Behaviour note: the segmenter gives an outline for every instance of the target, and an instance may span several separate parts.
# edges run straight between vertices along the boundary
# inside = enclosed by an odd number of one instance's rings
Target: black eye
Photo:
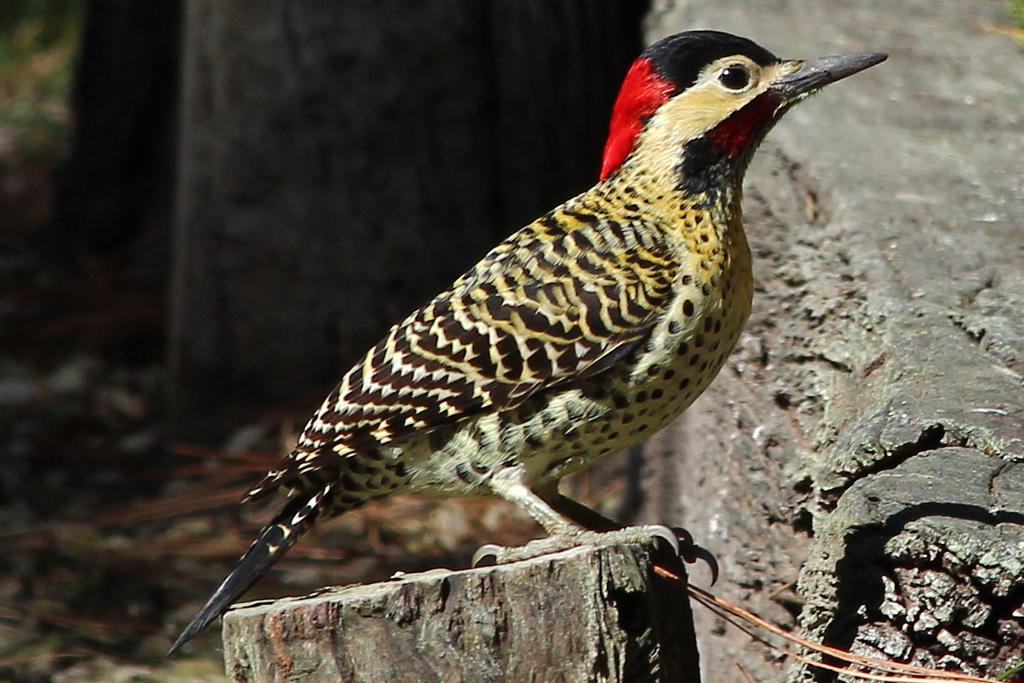
[[[741,90],[749,84],[750,80],[750,75],[747,69],[740,65],[732,65],[725,68],[719,76],[719,80],[722,85],[731,90]]]

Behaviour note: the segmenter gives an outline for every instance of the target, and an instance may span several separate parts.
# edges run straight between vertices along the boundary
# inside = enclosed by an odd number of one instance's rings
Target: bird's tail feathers
[[[330,492],[332,486],[328,485],[311,497],[295,499],[289,502],[270,524],[263,528],[256,539],[217,589],[176,640],[168,652],[168,656],[173,655],[178,649],[222,614],[256,582],[312,526],[319,514],[321,502]]]

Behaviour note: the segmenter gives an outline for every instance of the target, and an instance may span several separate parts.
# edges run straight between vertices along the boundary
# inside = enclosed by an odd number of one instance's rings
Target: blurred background
[[[400,3],[394,0],[340,3],[89,0],[0,0],[0,544],[0,680],[205,680],[221,676],[218,628],[211,628],[174,661],[163,659],[168,645],[279,504],[242,508],[237,500],[293,443],[296,431],[352,361],[396,320],[454,279],[503,236],[595,181],[612,99],[625,68],[642,48],[641,25],[648,3],[607,0]],[[517,542],[538,533],[533,524],[506,506],[489,501],[434,502],[400,498],[328,524],[294,550],[248,597],[300,594],[323,585],[382,579],[395,571],[463,565],[480,542]],[[573,484],[579,496],[614,513],[634,506],[623,457]]]
[[[392,324],[460,274],[504,236],[594,182],[616,86],[647,37],[705,25],[749,35],[783,54],[886,49],[893,57],[835,98],[817,98],[775,131],[748,177],[748,223],[757,260],[757,305],[746,335],[720,378],[684,418],[639,449],[611,458],[568,483],[575,497],[621,520],[679,520],[720,557],[724,573],[717,591],[794,631],[808,596],[795,587],[806,557],[822,543],[815,530],[847,490],[799,470],[889,389],[944,396],[953,383],[920,359],[935,392],[900,382],[905,335],[936,340],[934,349],[962,349],[958,293],[978,278],[1003,307],[978,299],[983,323],[1004,315],[1009,349],[1019,348],[1018,288],[1014,213],[989,199],[1016,196],[1013,141],[1020,94],[1005,92],[1019,70],[1024,0],[933,3],[689,2],[622,0],[356,0],[332,3],[300,0],[0,0],[0,548],[0,681],[201,681],[223,679],[218,628],[208,629],[171,661],[163,653],[280,503],[241,507],[238,499],[293,444],[297,431],[348,366]],[[400,570],[464,566],[479,543],[517,543],[540,533],[533,523],[498,500],[434,501],[401,496],[317,527],[246,598],[305,594],[321,586],[380,580]],[[753,681],[782,678],[779,655],[712,621],[700,625],[705,666],[732,671],[741,654]],[[932,310],[944,323],[895,317],[922,296],[946,296],[922,263],[945,262],[953,251],[973,255],[942,280],[955,289]],[[833,339],[859,331],[851,305],[874,327],[864,366],[820,362]],[[835,622],[850,632],[834,642],[849,647],[865,601],[882,600],[854,580]],[[914,293],[877,303],[892,258]],[[855,580],[909,560],[870,556],[848,568]],[[909,445],[936,417],[926,401],[906,418]],[[998,645],[1000,624],[1020,622],[1008,600],[991,600],[1009,615],[974,629]],[[849,232],[829,222],[835,207],[858,206],[865,219]],[[919,653],[938,648],[931,631],[904,626]],[[960,588],[988,585],[958,565],[950,575]],[[950,393],[940,420],[974,405]],[[954,206],[939,219],[931,214],[930,192]],[[978,374],[995,401],[997,380]],[[819,132],[838,161],[813,144]],[[956,361],[975,357],[976,338]],[[1005,405],[1021,405],[1018,384]],[[803,281],[826,282],[823,295]]]

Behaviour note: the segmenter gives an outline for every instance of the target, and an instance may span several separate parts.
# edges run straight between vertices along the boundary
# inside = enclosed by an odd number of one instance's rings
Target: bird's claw
[[[670,528],[660,524],[658,525],[650,525],[645,528],[650,532],[653,537],[662,539],[668,543],[674,555],[678,556],[682,556],[682,551],[680,545],[679,535],[676,529]],[[688,542],[692,544],[692,538],[690,538],[688,533],[682,530],[684,534],[688,537]]]
[[[484,544],[478,548],[471,558],[471,567],[474,568],[481,566],[481,561],[488,557],[492,557],[494,562],[490,564],[496,564],[500,563],[500,558],[505,548],[495,544]]]
[[[687,530],[680,527],[673,527],[672,530],[679,541],[680,549],[677,555],[688,564],[692,564],[699,560],[704,561],[711,573],[711,585],[716,584],[719,574],[719,566],[716,558],[710,551],[694,542],[692,536]]]
[[[686,529],[679,527],[669,527],[657,524],[640,527],[654,537],[662,539],[668,543],[674,555],[688,564],[692,564],[699,560],[705,561],[711,573],[711,584],[716,583],[719,573],[719,566],[715,557],[711,552],[695,543],[692,536]]]
[[[700,546],[694,545],[689,557],[684,557],[684,560],[690,563],[696,562],[698,560],[703,560],[709,568],[711,575],[711,580],[710,585],[714,585],[717,581],[719,574],[719,567],[716,557],[708,550]]]
[[[692,536],[687,530],[680,528],[671,528],[664,525],[653,524],[636,527],[625,527],[610,531],[583,531],[537,539],[524,546],[516,547],[506,547],[495,544],[486,544],[477,549],[471,560],[471,567],[489,566],[538,556],[580,545],[591,544],[603,544],[616,542],[637,543],[653,537],[666,542],[673,555],[690,564],[702,559],[707,564],[712,576],[712,584],[716,583],[719,573],[719,566],[714,556],[706,549],[694,543]]]

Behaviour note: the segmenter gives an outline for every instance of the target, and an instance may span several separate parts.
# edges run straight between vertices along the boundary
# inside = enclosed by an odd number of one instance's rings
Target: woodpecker
[[[684,411],[716,376],[736,342],[750,312],[753,285],[750,253],[741,218],[742,177],[753,153],[770,128],[794,104],[828,84],[884,61],[885,54],[871,53],[806,60],[781,59],[748,39],[705,29],[676,34],[652,44],[629,68],[615,103],[598,183],[508,237],[447,289],[390,329],[346,374],[307,423],[294,450],[246,494],[249,502],[280,491],[289,499],[172,646],[170,655],[234,603],[314,524],[400,490],[441,497],[493,494],[519,505],[550,534],[577,544],[590,528],[606,528],[594,512],[557,493],[560,478],[646,438]]]

